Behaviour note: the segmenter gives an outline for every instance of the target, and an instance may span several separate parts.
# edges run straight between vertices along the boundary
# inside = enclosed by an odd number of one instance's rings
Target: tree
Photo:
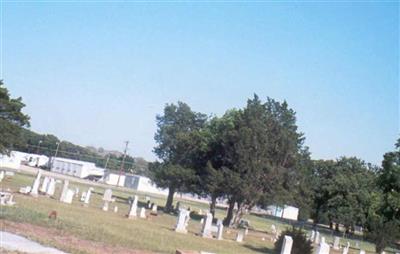
[[[377,184],[381,195],[375,198],[379,201],[378,205],[374,206],[375,209],[370,209],[367,226],[368,228],[368,238],[374,242],[376,246],[376,252],[381,253],[389,244],[394,242],[400,238],[400,139],[398,139],[396,145],[396,150],[392,152],[389,152],[384,155],[384,159],[382,163],[382,167],[378,173]]]
[[[20,141],[20,129],[25,126],[29,126],[29,118],[26,114],[22,113],[22,109],[25,105],[22,101],[21,97],[15,98],[17,99],[10,98],[10,95],[2,80],[0,82],[0,153],[4,154],[9,154],[11,148],[15,145]]]
[[[285,196],[290,190],[291,180],[296,170],[299,156],[303,147],[304,138],[302,133],[297,131],[295,112],[289,108],[286,102],[281,103],[269,98],[263,104],[255,94],[253,99],[248,100],[246,108],[241,111],[235,121],[235,126],[233,129],[233,142],[232,147],[225,155],[232,164],[231,172],[230,176],[232,180],[231,191],[228,195],[230,204],[225,222],[228,225],[235,201],[238,205],[238,210],[234,213],[232,225],[237,225],[246,211],[250,210],[253,206],[258,204],[265,205],[268,203],[286,199]]]
[[[192,168],[193,164],[192,156],[189,155],[194,152],[190,149],[194,147],[192,143],[196,141],[194,133],[204,126],[207,120],[207,116],[203,114],[192,111],[188,105],[182,102],[178,102],[178,105],[172,104],[167,104],[164,109],[164,114],[156,116],[157,125],[158,129],[155,135],[155,140],[157,145],[154,149],[155,153],[162,162],[154,164],[150,168],[152,180],[156,183],[160,183],[169,188],[168,198],[165,207],[166,211],[172,211],[173,196],[176,191],[192,190],[195,183],[195,173]],[[173,178],[174,174],[178,178]]]

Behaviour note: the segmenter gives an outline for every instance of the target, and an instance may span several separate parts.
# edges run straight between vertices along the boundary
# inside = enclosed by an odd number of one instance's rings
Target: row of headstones
[[[290,236],[285,235],[284,238],[281,251],[281,254],[290,254],[292,249],[293,241],[292,237]],[[325,242],[325,238],[321,236],[321,240],[315,253],[318,254],[329,254],[330,250],[330,245]],[[349,250],[350,245],[348,242],[347,245],[343,250],[343,254],[347,254]],[[365,254],[365,251],[361,250],[360,253],[361,254]]]
[[[40,187],[42,172],[40,168],[32,185],[32,186],[21,187],[20,191],[21,193],[28,194],[37,197],[39,193],[44,194],[50,197],[54,196],[55,191],[56,187],[56,179],[46,176],[44,178]],[[72,203],[74,196],[77,196],[79,192],[79,188],[73,189],[69,189],[69,180],[64,180],[64,182],[59,201],[70,204]],[[102,208],[103,211],[108,211],[110,202],[115,202],[115,198],[112,197],[112,189],[106,189],[103,196],[102,200],[104,201]],[[128,217],[133,218],[137,217],[137,210],[138,196],[135,195],[130,207]],[[95,188],[90,187],[87,192],[82,192],[80,200],[85,206],[89,205],[92,192]],[[150,206],[150,201],[149,197],[146,197],[147,204],[153,214],[157,212],[157,206],[153,202]],[[146,218],[146,210],[143,206],[140,211],[139,218]],[[114,212],[118,212],[118,207],[114,205]],[[0,171],[0,177],[3,175]]]
[[[325,238],[324,237],[320,237],[320,233],[317,231],[313,231],[315,230],[311,231],[311,235],[309,239],[312,242],[318,245],[317,253],[321,253],[321,254],[325,253],[329,253],[330,245],[325,242]],[[340,250],[340,237],[336,236],[334,237],[333,248],[335,250]],[[348,254],[350,246],[350,244],[348,241],[347,244],[343,249],[343,250],[342,254]],[[366,252],[364,250],[360,250],[360,254],[362,254]]]
[[[223,240],[223,230],[224,226],[223,225],[222,220],[217,220],[216,225],[212,225],[213,217],[212,213],[206,213],[205,217],[201,220],[202,227],[200,235],[205,238],[213,238],[213,233],[216,233],[215,238],[218,240]],[[179,212],[177,222],[175,227],[175,231],[181,233],[188,233],[187,229],[190,218],[190,210],[184,209],[180,209]],[[248,229],[243,230],[239,230],[236,237],[236,242],[242,242],[244,238],[248,231]]]

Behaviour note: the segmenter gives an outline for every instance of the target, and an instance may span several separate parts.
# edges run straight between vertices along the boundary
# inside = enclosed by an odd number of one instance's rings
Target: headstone
[[[67,189],[67,190],[63,199],[62,202],[66,203],[71,204],[74,196],[75,192],[73,189]]]
[[[204,223],[204,219],[203,217],[200,221],[200,224],[203,224]]]
[[[280,254],[290,254],[291,252],[292,247],[293,243],[293,240],[291,236],[286,236],[285,234],[284,238],[281,251]]]
[[[359,241],[356,241],[355,246],[355,248],[359,249],[360,248],[359,245]]]
[[[245,233],[241,230],[240,229],[237,233],[236,240],[236,242],[243,242],[244,234]]]
[[[42,173],[41,169],[39,169],[33,184],[31,190],[30,195],[34,196],[38,196],[38,193],[40,182],[41,177]]]
[[[104,193],[103,198],[104,201],[108,201],[111,202],[112,200],[112,189],[106,189]]]
[[[49,183],[46,191],[46,195],[51,197],[53,196],[55,192],[56,182],[54,178],[50,178],[50,182]]]
[[[64,183],[61,194],[60,199],[61,202],[65,202],[63,201],[65,197],[68,190],[69,181],[68,180],[64,180]]]
[[[207,213],[205,219],[205,220],[203,224],[201,235],[206,238],[210,238],[212,237],[211,228],[213,217],[211,213]]]
[[[135,195],[131,205],[130,208],[129,215],[128,213],[128,218],[136,218],[137,216],[137,207],[138,197],[139,196]]]
[[[139,217],[142,218],[146,218],[146,210],[143,206],[142,208],[141,206],[140,213]]]
[[[330,248],[329,244],[326,243],[321,241],[321,242],[318,247],[316,253],[317,254],[329,254]]]
[[[84,199],[84,204],[88,205],[90,201],[91,193],[94,189],[93,187],[90,187],[86,193]]]
[[[82,192],[80,200],[82,202],[86,201],[85,200],[85,198],[87,193],[86,192]]]
[[[334,237],[333,249],[335,250],[339,250],[340,248],[340,238],[337,236]]]
[[[149,210],[151,208],[151,204],[149,199],[147,202],[147,205],[146,205]]]
[[[348,254],[350,246],[350,244],[351,243],[347,242],[347,246],[343,248],[343,250],[342,254]]]
[[[114,213],[117,213],[118,211],[118,206],[114,206]]]
[[[223,238],[223,227],[224,229],[223,223],[219,223],[217,227],[218,227],[217,236],[217,240],[222,240]]]
[[[175,229],[176,232],[183,233],[187,233],[187,228],[186,230],[187,224],[187,217],[189,217],[190,219],[189,213],[190,212],[185,209],[180,209],[179,211],[177,223]]]
[[[360,250],[359,254],[365,254],[365,251],[364,250]]]
[[[78,198],[79,196],[79,189],[77,186],[75,189],[75,197]]]
[[[102,208],[103,211],[108,211],[109,205],[109,201],[105,200],[104,201]]]
[[[157,205],[154,204],[152,208],[152,212],[155,213],[157,213]]]
[[[42,184],[40,188],[40,192],[42,193],[46,193],[48,187],[49,181],[50,183],[50,178],[46,176],[45,176],[43,180]]]
[[[4,175],[5,175],[4,171],[1,171],[0,174],[0,182],[4,179]]]
[[[326,238],[322,236],[321,239],[321,243],[326,243],[325,239]]]
[[[319,244],[320,242],[320,234],[317,230],[316,232],[314,242],[315,244]]]
[[[314,242],[315,235],[315,231],[313,229],[311,232],[310,239],[308,239],[312,242]]]
[[[248,228],[245,228],[244,233],[246,237],[248,234]]]

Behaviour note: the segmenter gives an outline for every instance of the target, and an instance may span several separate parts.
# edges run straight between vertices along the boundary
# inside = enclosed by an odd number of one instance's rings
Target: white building
[[[57,157],[53,157],[51,161],[51,171],[67,175],[69,175],[81,178],[86,178],[91,176],[98,177],[102,177],[104,174],[104,169],[96,167],[94,163],[63,158]]]
[[[291,206],[284,205],[283,207],[273,205],[267,207],[267,214],[286,219],[297,220],[298,220],[298,217],[299,209],[295,207]]]
[[[157,194],[163,195],[167,195],[168,193],[168,189],[165,189],[159,188],[147,177],[136,175],[126,174],[122,174],[121,176],[117,173],[110,172],[105,174],[103,179],[99,180],[111,185],[117,186],[118,182],[118,186],[130,188],[135,190],[138,191]]]
[[[9,154],[11,155],[0,154],[0,168],[19,169],[21,164],[21,157],[17,156],[16,152],[14,151],[13,151]]]

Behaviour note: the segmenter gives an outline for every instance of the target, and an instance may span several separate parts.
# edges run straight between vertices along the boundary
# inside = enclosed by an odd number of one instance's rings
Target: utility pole
[[[42,140],[39,140],[37,148],[36,154],[39,154],[40,145],[42,142]]]
[[[120,169],[119,178],[118,176],[117,187],[119,184],[120,180],[122,173],[122,172],[124,165],[125,160],[128,147],[129,141],[125,141],[125,146],[124,153]]]
[[[57,141],[57,145],[56,150],[54,156],[51,160],[50,167],[50,171],[54,163],[54,160],[58,153],[59,147],[59,146],[62,141],[58,142]]]

